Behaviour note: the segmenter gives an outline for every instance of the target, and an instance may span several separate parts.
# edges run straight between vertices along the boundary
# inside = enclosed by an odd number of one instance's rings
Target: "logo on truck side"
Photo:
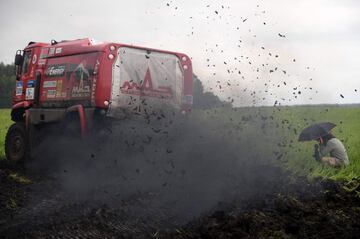
[[[121,87],[120,88],[121,93],[126,94],[130,94],[134,95],[145,96],[163,98],[172,98],[173,94],[172,95],[172,90],[170,87],[166,86],[160,86],[156,89],[153,88],[153,85],[151,76],[149,68],[148,68],[145,75],[144,80],[139,83],[141,84],[138,84],[134,82],[125,81]]]
[[[60,64],[58,65],[49,65],[45,72],[45,75],[49,77],[59,77],[64,75],[65,74],[66,64]]]
[[[92,70],[87,68],[86,66],[88,65],[86,59],[82,60],[80,64],[76,66],[76,67],[72,73],[72,75],[75,79],[73,87],[71,93],[71,97],[80,98],[85,97],[89,97],[90,95],[91,90],[90,73]]]

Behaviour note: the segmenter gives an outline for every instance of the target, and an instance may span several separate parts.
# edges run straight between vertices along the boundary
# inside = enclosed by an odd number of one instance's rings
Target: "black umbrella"
[[[322,123],[317,123],[309,126],[303,130],[299,136],[298,142],[299,141],[309,141],[318,139],[328,134],[330,131],[332,129],[337,125],[330,122],[324,122]]]

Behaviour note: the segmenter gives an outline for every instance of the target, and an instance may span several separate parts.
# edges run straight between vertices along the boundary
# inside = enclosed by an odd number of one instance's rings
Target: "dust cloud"
[[[171,215],[180,221],[189,220],[211,209],[220,203],[239,198],[257,197],[271,192],[280,186],[285,177],[283,172],[273,164],[273,149],[265,136],[267,127],[271,127],[268,122],[269,116],[259,110],[258,116],[248,115],[241,118],[235,127],[224,128],[229,123],[222,121],[227,117],[217,117],[225,112],[216,109],[188,115],[158,114],[146,118],[136,117],[108,122],[97,131],[90,134],[84,139],[53,135],[44,138],[33,154],[35,159],[27,167],[51,175],[59,185],[59,189],[67,194],[65,201],[84,203],[88,202],[104,204],[115,207],[134,197],[142,200],[146,209],[141,211],[133,208],[134,214],[149,213],[149,211]],[[226,109],[234,112],[238,109]]]

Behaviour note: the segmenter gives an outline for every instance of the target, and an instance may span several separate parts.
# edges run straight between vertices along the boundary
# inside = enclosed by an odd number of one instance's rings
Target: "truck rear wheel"
[[[26,158],[28,151],[28,138],[26,130],[24,123],[17,122],[10,126],[10,128],[8,129],[5,141],[5,150],[6,158],[11,161],[16,162],[22,162]]]

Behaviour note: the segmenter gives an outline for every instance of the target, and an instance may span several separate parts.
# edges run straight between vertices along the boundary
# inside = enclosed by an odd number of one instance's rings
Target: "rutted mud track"
[[[360,200],[354,194],[344,191],[339,184],[329,181],[316,181],[310,184],[304,179],[298,179],[290,183],[285,175],[283,180],[270,183],[278,183],[282,185],[274,187],[265,194],[253,195],[249,198],[238,197],[226,202],[219,202],[217,205],[186,223],[178,218],[171,209],[171,205],[158,205],[157,200],[159,195],[150,193],[136,194],[115,203],[103,204],[99,201],[95,202],[84,201],[71,203],[67,201],[67,195],[56,187],[56,179],[35,179],[31,185],[25,185],[9,180],[9,170],[2,168],[1,186],[2,190],[1,203],[1,215],[0,234],[2,238],[73,238],[77,237],[82,238],[271,238],[357,238],[360,232]],[[14,196],[15,191],[20,203],[16,209],[10,209],[7,204],[10,197]],[[40,187],[47,190],[38,191]]]
[[[209,120],[173,128],[164,125],[141,128],[137,125],[125,124],[126,128],[111,128],[108,132],[118,132],[95,142],[85,143],[70,139],[44,140],[52,144],[45,144],[40,147],[35,161],[27,164],[25,170],[2,161],[0,167],[1,190],[0,199],[0,237],[7,238],[211,238],[356,238],[360,231],[360,199],[353,194],[346,192],[337,183],[316,181],[309,184],[305,179],[290,176],[268,158],[280,159],[284,152],[270,144],[264,135],[270,123],[264,121],[267,116],[250,119],[253,126],[244,124],[239,130],[244,129],[241,133],[225,132],[224,127],[213,122],[208,125]]]
[[[358,238],[360,231],[360,223],[358,219],[360,215],[360,202],[359,197],[354,194],[346,192],[337,183],[329,181],[322,182],[318,181],[301,189],[294,192],[284,192],[277,194],[272,194],[262,198],[256,198],[243,202],[235,202],[229,203],[225,209],[219,209],[185,226],[182,231],[167,236],[173,238]],[[295,187],[298,182],[294,184],[288,184],[287,186]]]

